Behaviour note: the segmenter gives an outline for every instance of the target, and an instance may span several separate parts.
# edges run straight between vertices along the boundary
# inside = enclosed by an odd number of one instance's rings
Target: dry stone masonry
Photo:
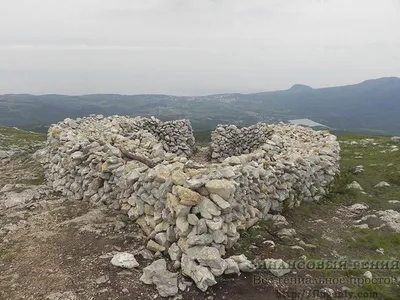
[[[265,123],[259,123],[255,125],[247,127],[239,128],[234,125],[218,125],[215,131],[212,132],[211,137],[211,142],[212,160],[215,162],[220,162],[229,157],[244,154],[248,154],[258,148],[267,141],[269,136],[272,132],[271,128]]]
[[[215,276],[255,270],[255,266],[243,255],[224,258],[226,249],[231,247],[240,237],[239,230],[245,230],[266,217],[273,211],[278,212],[284,208],[297,206],[303,201],[318,201],[326,194],[334,177],[339,171],[339,154],[340,148],[335,136],[326,131],[314,131],[308,128],[282,124],[274,125],[261,124],[239,129],[233,126],[219,126],[213,134],[212,153],[212,162],[201,164],[190,159],[195,150],[194,139],[190,123],[186,120],[163,122],[154,118],[140,118],[92,116],[75,120],[67,119],[49,128],[47,147],[47,181],[53,188],[67,196],[96,203],[103,203],[125,211],[129,218],[137,222],[149,238],[147,248],[152,251],[167,254],[177,268],[181,267],[183,275],[192,278],[198,288],[204,291],[216,282]],[[145,283],[158,282],[149,270],[145,278]]]

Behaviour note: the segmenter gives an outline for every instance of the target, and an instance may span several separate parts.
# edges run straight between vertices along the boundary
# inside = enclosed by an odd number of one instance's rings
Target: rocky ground
[[[138,227],[118,211],[111,211],[104,206],[90,207],[84,203],[66,199],[53,192],[44,185],[43,172],[39,164],[32,159],[28,150],[20,155],[0,160],[0,299],[42,299],[63,300],[98,299],[162,299],[153,285],[147,285],[140,281],[144,268],[152,263],[155,258],[145,250],[146,240]],[[247,232],[243,232],[240,241],[228,254],[243,254],[252,259],[276,258],[285,261],[311,259],[354,260],[367,259],[382,260],[399,259],[400,239],[399,225],[400,197],[400,153],[397,146],[398,142],[383,138],[368,139],[354,136],[341,138],[342,154],[342,172],[330,197],[318,203],[305,203],[301,207],[285,212],[284,217],[272,216],[256,225]],[[203,294],[185,278],[178,278],[182,290],[174,299],[324,299],[331,298],[398,299],[400,295],[400,270],[382,270],[370,268],[366,269],[331,270],[327,269],[292,270],[280,277],[264,271],[232,276],[219,277],[219,283]],[[111,263],[113,256],[120,252],[127,252],[135,255],[138,266],[130,269],[118,267]],[[284,281],[293,277],[318,279],[346,278],[346,282],[341,284],[315,283],[291,284]],[[31,141],[34,145],[31,152],[44,138],[29,135],[27,139],[19,138],[12,144],[18,147],[18,141]],[[360,281],[371,277],[376,278],[391,278],[391,283],[375,284]],[[361,188],[350,185],[355,181]]]

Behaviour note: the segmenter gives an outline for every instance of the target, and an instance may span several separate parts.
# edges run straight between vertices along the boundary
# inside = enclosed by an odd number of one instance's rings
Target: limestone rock
[[[362,191],[363,189],[359,183],[355,181],[354,181],[346,186],[348,187],[346,188],[351,189],[360,190]]]
[[[199,211],[202,217],[208,219],[212,219],[213,216],[219,216],[221,215],[221,211],[219,207],[213,202],[209,199],[205,197],[204,196],[202,202],[198,205]]]
[[[149,240],[147,244],[147,249],[154,252],[159,252],[157,251],[162,252],[166,250],[166,248],[165,247],[159,244],[152,240]]]
[[[220,196],[215,194],[211,194],[210,196],[211,200],[215,203],[224,211],[231,207],[230,203],[226,201],[221,197]]]
[[[177,273],[173,273],[168,271],[166,267],[166,262],[164,259],[160,259],[155,261],[147,267],[143,269],[143,274],[139,279],[146,284],[155,284],[158,292],[162,297],[168,297],[176,295],[179,292],[178,285]]]
[[[204,247],[199,253],[196,257],[196,260],[203,266],[207,266],[211,268],[211,271],[214,275],[219,276],[223,274],[227,266],[227,263],[221,257],[220,253],[217,248],[211,247]]]
[[[215,194],[221,197],[225,200],[229,200],[230,198],[233,194],[235,190],[235,188],[234,184],[230,181],[225,179],[220,179],[222,180],[212,180],[206,183],[205,187],[206,187],[210,194]]]
[[[168,253],[171,259],[172,260],[174,261],[179,260],[182,254],[182,252],[179,247],[176,243],[174,243],[169,247],[168,252]]]
[[[181,204],[191,206],[199,204],[202,200],[202,196],[199,194],[187,188],[179,186],[176,187],[177,191],[177,194],[180,200],[180,202]]]
[[[267,270],[268,270],[274,275],[278,277],[280,277],[290,272],[291,271],[290,268],[289,264],[285,262],[281,259],[265,259],[264,261],[264,265]]]
[[[115,254],[112,259],[111,262],[114,266],[130,269],[134,268],[139,266],[139,265],[134,256],[135,255],[125,252],[122,252]]]
[[[390,187],[390,184],[384,181],[382,181],[380,182],[373,187]]]

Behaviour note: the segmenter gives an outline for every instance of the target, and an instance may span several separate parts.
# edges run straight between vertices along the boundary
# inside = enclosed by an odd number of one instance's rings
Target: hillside
[[[163,120],[182,118],[190,119],[195,130],[207,130],[213,128],[220,123],[233,123],[239,125],[246,125],[253,124],[259,121],[274,122],[308,118],[316,122],[324,124],[336,130],[382,134],[400,134],[400,125],[397,121],[400,111],[400,79],[395,77],[368,80],[358,84],[345,86],[315,89],[308,86],[297,84],[288,90],[247,94],[222,94],[196,97],[160,95],[130,95],[104,94],[77,96],[53,95],[43,95],[39,96],[24,94],[0,95],[0,125],[13,126],[40,131],[50,124],[68,117],[75,118],[90,114],[154,116]]]
[[[108,209],[102,206],[92,207],[89,203],[63,197],[43,185],[43,169],[31,157],[32,150],[21,156],[0,162],[0,258],[1,264],[0,299],[108,299],[116,296],[120,299],[159,299],[156,289],[142,283],[139,279],[143,269],[155,258],[143,250],[146,240],[140,228],[118,211]],[[399,143],[384,137],[344,136],[339,139],[341,146],[341,174],[337,177],[330,195],[319,202],[306,202],[294,210],[285,210],[276,223],[269,220],[261,221],[246,232],[241,232],[242,237],[228,254],[245,254],[249,259],[268,258],[283,259],[284,261],[339,262],[363,261],[376,262],[381,266],[390,261],[398,261],[398,249],[400,245],[399,213],[400,209]],[[311,299],[398,299],[400,291],[400,274],[398,269],[355,267],[344,269],[295,269],[280,278],[264,270],[233,276],[225,275],[205,294],[197,290],[188,280],[184,293],[175,299],[277,299],[296,299],[306,296]],[[44,136],[7,128],[1,128],[3,146],[14,145],[34,149],[43,142]],[[109,261],[118,250],[135,253],[140,266],[133,270],[123,269],[113,266]],[[349,189],[347,185],[356,180],[364,190]],[[297,278],[304,279],[308,284],[285,284]],[[327,282],[336,278],[344,283],[333,285]],[[391,185],[380,187],[374,186],[381,181],[386,181]],[[370,276],[382,283],[367,283]],[[390,213],[383,218],[376,218],[383,212]],[[292,233],[287,236],[281,232]]]

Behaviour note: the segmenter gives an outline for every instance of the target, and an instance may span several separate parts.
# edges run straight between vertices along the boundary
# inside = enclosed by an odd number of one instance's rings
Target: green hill
[[[400,79],[395,77],[368,80],[359,84],[337,87],[316,89],[303,85],[295,85],[288,90],[247,94],[223,94],[193,97],[183,97],[164,95],[132,95],[102,94],[78,96],[52,95],[32,95],[24,94],[0,95],[0,125],[13,126],[40,131],[44,131],[46,126],[68,117],[74,118],[94,114],[115,115],[135,115],[148,116],[152,115],[163,120],[182,118],[190,119],[195,130],[203,131],[213,128],[220,123],[228,123],[244,126],[261,121],[270,122],[275,122],[307,118],[319,123],[325,124],[335,130],[375,134],[400,134],[400,124],[397,120],[400,113]]]

